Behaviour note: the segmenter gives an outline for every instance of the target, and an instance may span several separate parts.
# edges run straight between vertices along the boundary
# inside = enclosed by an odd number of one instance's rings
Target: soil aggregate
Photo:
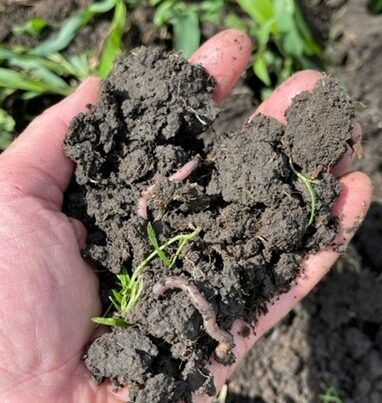
[[[114,286],[110,272],[117,273],[123,266],[129,269],[137,266],[152,249],[146,231],[148,221],[152,222],[160,244],[178,234],[200,227],[202,231],[183,252],[175,267],[169,269],[158,258],[142,271],[144,287],[142,297],[124,319],[133,326],[126,329],[117,329],[96,339],[85,354],[85,362],[98,383],[110,378],[117,386],[131,384],[130,401],[155,402],[191,401],[191,392],[215,394],[212,375],[204,368],[218,343],[206,333],[200,313],[191,303],[187,294],[176,288],[157,298],[152,294],[153,287],[177,275],[197,288],[215,311],[219,328],[228,331],[237,317],[252,323],[260,313],[266,312],[266,304],[280,293],[288,291],[301,271],[301,263],[306,253],[331,245],[338,230],[337,220],[330,214],[330,208],[341,190],[339,184],[329,172],[352,143],[352,125],[354,114],[350,99],[333,79],[328,77],[320,81],[312,92],[305,92],[297,96],[286,113],[287,125],[283,126],[273,119],[260,115],[234,132],[222,133],[212,141],[206,140],[208,131],[219,113],[211,100],[215,82],[200,66],[193,66],[176,54],[153,48],[140,48],[132,51],[128,57],[117,62],[110,76],[102,83],[99,103],[73,120],[65,142],[65,152],[76,164],[75,182],[67,193],[67,211],[87,224],[90,234],[84,255],[94,261],[100,274],[104,296]],[[308,225],[312,206],[310,192],[297,176],[296,171],[315,181],[314,188],[317,199],[313,223]],[[171,175],[190,160],[199,160],[198,168],[185,180],[171,180]],[[155,185],[147,198],[148,220],[136,213],[141,193]],[[227,356],[226,365],[233,361]]]

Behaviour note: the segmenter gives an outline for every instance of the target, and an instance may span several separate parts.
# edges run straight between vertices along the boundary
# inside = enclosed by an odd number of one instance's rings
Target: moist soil
[[[211,100],[215,82],[200,66],[193,66],[176,54],[153,48],[138,48],[116,63],[109,78],[102,83],[99,103],[73,120],[65,142],[65,152],[76,163],[75,184],[67,195],[67,212],[86,222],[91,232],[84,255],[96,264],[98,272],[117,273],[124,267],[131,273],[153,249],[147,234],[147,225],[151,222],[161,245],[177,234],[200,228],[201,232],[182,252],[174,267],[170,268],[157,258],[142,271],[143,293],[130,312],[122,316],[129,324],[129,328],[117,328],[93,341],[83,358],[98,384],[109,378],[117,386],[130,384],[130,401],[157,402],[191,401],[191,392],[215,394],[212,376],[205,367],[212,356],[226,366],[234,361],[232,335],[228,333],[235,319],[241,318],[250,323],[267,310],[266,303],[281,293],[288,291],[301,271],[301,263],[306,253],[328,246],[335,248],[334,239],[338,229],[338,222],[329,212],[340,191],[339,183],[329,172],[351,144],[354,112],[350,99],[333,78],[326,78],[320,81],[312,92],[304,92],[297,96],[286,113],[287,125],[283,126],[275,120],[261,115],[234,131],[210,137],[218,111]],[[172,179],[173,174],[190,161],[197,167],[188,177]],[[311,192],[298,175],[300,171],[311,181],[318,202],[313,208]],[[110,288],[110,275],[105,274],[103,294]],[[166,287],[161,295],[155,292],[161,287]]]
[[[382,364],[382,317],[374,312],[380,312],[381,300],[371,296],[380,291],[380,270],[382,266],[380,247],[382,240],[382,177],[381,84],[382,78],[381,67],[382,16],[372,16],[367,10],[368,0],[328,0],[320,3],[314,0],[302,0],[306,17],[316,35],[327,48],[327,58],[332,66],[329,70],[337,76],[355,101],[356,116],[364,128],[364,157],[356,165],[370,176],[374,184],[374,200],[369,213],[349,249],[324,281],[281,323],[257,343],[226,387],[226,401],[238,403],[267,402],[313,402],[324,401],[318,396],[333,386],[344,402],[382,402],[381,372]],[[11,36],[10,28],[13,22],[22,23],[31,18],[41,16],[48,19],[53,26],[59,27],[60,22],[78,7],[88,4],[87,0],[69,0],[57,1],[27,0],[20,2],[6,0],[0,6],[0,38],[3,43],[34,45],[32,38]],[[236,130],[253,111],[259,89],[246,79],[220,106],[221,113],[203,140],[218,138],[222,132]],[[128,48],[142,44],[169,45],[162,33],[153,26],[151,10],[142,7],[127,16],[131,24],[125,40]],[[93,42],[93,38],[105,36],[105,27],[98,21],[91,28],[92,35],[82,35],[75,41],[77,49],[67,49],[72,54],[99,44],[98,39]],[[18,118],[23,112],[23,105],[12,99],[12,104],[5,107],[17,117],[18,130],[22,130],[27,122]],[[113,276],[102,270],[100,274],[103,283],[102,296],[106,307],[109,289],[113,284]],[[94,218],[84,217],[91,234],[89,240],[93,243],[102,238],[95,229]],[[71,197],[72,205],[84,210],[84,199],[78,196],[79,189],[73,184],[70,190],[75,196]],[[34,114],[58,100],[52,96],[44,96],[36,104]],[[354,346],[347,335],[358,334],[357,345],[366,352],[362,355],[354,356]],[[203,34],[207,38],[219,29],[212,24],[202,23]],[[225,401],[222,393],[218,403]],[[334,313],[328,321],[329,311]]]

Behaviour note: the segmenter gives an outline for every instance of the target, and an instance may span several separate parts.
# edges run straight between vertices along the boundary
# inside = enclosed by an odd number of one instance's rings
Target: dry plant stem
[[[174,181],[183,181],[198,167],[200,162],[199,159],[195,159],[188,162],[175,173],[169,177],[169,180]],[[148,220],[147,205],[147,199],[151,196],[155,189],[155,185],[150,185],[147,189],[141,192],[141,196],[138,201],[137,213],[139,217]]]
[[[186,292],[193,306],[198,310],[202,317],[205,330],[208,335],[219,343],[215,350],[217,358],[224,361],[227,355],[232,349],[234,346],[234,340],[232,334],[218,327],[216,320],[216,315],[215,311],[211,305],[201,293],[196,286],[191,284],[188,280],[178,276],[168,277],[164,284],[156,283],[153,288],[153,292],[156,297],[160,296],[170,289],[179,288]]]

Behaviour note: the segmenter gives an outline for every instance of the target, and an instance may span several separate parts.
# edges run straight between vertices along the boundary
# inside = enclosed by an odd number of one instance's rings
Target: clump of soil
[[[326,78],[319,82],[313,92],[305,92],[296,97],[286,114],[288,124],[284,126],[273,119],[259,115],[236,131],[224,134],[209,141],[206,132],[218,114],[212,100],[214,81],[201,67],[191,65],[177,55],[156,49],[135,49],[126,59],[117,62],[109,78],[103,82],[99,103],[74,119],[66,140],[65,151],[77,164],[76,173],[77,190],[68,195],[68,211],[87,223],[91,232],[84,255],[95,261],[101,270],[117,273],[123,266],[130,270],[138,265],[152,250],[146,231],[149,220],[162,244],[175,235],[188,232],[197,227],[203,228],[200,235],[184,250],[175,267],[169,269],[158,258],[143,270],[144,289],[141,298],[124,319],[134,327],[115,330],[96,339],[86,353],[85,362],[98,383],[110,378],[117,385],[131,385],[130,400],[140,402],[190,401],[192,392],[215,394],[212,376],[204,367],[213,353],[226,365],[233,361],[230,344],[223,355],[217,354],[222,343],[216,335],[228,332],[236,318],[250,322],[267,309],[265,304],[278,294],[288,291],[301,270],[301,262],[305,254],[331,244],[338,229],[337,221],[329,212],[340,190],[339,184],[328,170],[339,161],[351,141],[353,110],[350,100],[332,78]],[[295,172],[300,172],[313,181],[317,200],[313,223],[309,225],[312,206],[310,192]],[[187,177],[176,180],[171,176],[190,161],[196,169]],[[105,278],[104,288],[114,287],[102,274]],[[158,287],[170,288],[158,296]]]

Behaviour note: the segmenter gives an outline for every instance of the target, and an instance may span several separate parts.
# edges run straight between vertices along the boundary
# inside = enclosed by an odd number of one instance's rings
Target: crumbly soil
[[[132,271],[152,249],[146,231],[148,221],[152,223],[161,244],[173,236],[201,226],[202,232],[183,252],[175,267],[169,270],[158,258],[143,270],[144,289],[141,297],[131,312],[123,318],[134,326],[127,329],[117,329],[94,340],[85,356],[85,362],[98,383],[110,378],[116,385],[131,385],[130,400],[140,402],[159,402],[190,401],[191,392],[215,394],[213,380],[205,366],[218,344],[207,332],[203,316],[190,301],[191,293],[176,288],[159,297],[154,296],[153,289],[173,276],[181,277],[197,290],[215,312],[217,325],[228,331],[235,319],[255,320],[258,314],[266,311],[266,303],[279,294],[289,290],[300,271],[304,254],[332,244],[338,228],[337,221],[329,212],[340,190],[339,184],[329,172],[352,142],[351,135],[354,114],[350,99],[330,77],[320,81],[313,92],[305,92],[297,96],[286,113],[287,123],[285,127],[273,119],[260,115],[234,132],[224,133],[209,141],[208,131],[219,113],[212,100],[214,82],[201,67],[191,65],[176,54],[156,49],[139,48],[132,51],[126,59],[117,62],[109,78],[103,82],[99,103],[74,119],[65,142],[65,151],[76,163],[76,183],[67,194],[67,211],[88,224],[90,235],[84,255],[95,262],[103,283],[103,295],[113,286],[109,272],[118,273],[123,266]],[[311,198],[307,188],[296,175],[297,170],[313,180],[317,201],[313,222],[310,226]],[[186,163],[198,160],[198,167],[186,180],[170,180],[170,176]],[[154,188],[147,198],[147,219],[137,215],[139,196],[153,184]],[[225,364],[231,363],[234,358],[229,352],[219,359]]]

